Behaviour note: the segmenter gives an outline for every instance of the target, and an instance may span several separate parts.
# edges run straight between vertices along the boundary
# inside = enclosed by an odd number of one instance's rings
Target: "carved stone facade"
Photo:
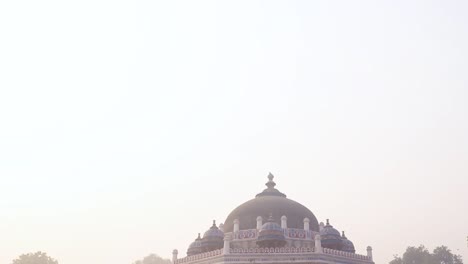
[[[355,254],[354,244],[348,238],[333,227],[327,219],[326,224],[319,224],[313,213],[301,204],[286,198],[286,195],[274,188],[273,175],[268,176],[267,188],[253,199],[237,207],[227,218],[225,223],[218,226],[214,223],[210,229],[204,233],[203,238],[198,237],[189,247],[186,258],[178,258],[178,250],[173,251],[173,264],[251,264],[255,263],[268,264],[291,263],[354,264],[373,264],[371,247],[367,247],[367,255]],[[268,219],[264,223],[263,219]]]

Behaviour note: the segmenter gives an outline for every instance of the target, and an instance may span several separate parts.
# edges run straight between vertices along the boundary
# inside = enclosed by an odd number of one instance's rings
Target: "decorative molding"
[[[248,248],[250,249],[235,248],[231,249],[230,252],[232,254],[256,254],[275,253],[284,253],[288,254],[293,253],[299,253],[314,252],[313,248],[304,248],[286,247],[282,247],[280,248]]]
[[[344,261],[338,263],[373,263],[370,257],[353,253],[326,248],[322,248],[323,253],[315,252],[315,248],[305,247],[282,247],[280,248],[230,248],[228,254],[223,253],[223,249],[216,250],[186,257],[175,260],[174,264],[192,263],[207,264],[211,264],[223,262],[245,262],[247,257],[253,261],[258,259],[258,262],[263,262],[262,260],[278,258],[278,262],[284,258],[290,258],[297,262],[298,261],[308,261],[318,259],[322,256],[338,257]]]
[[[185,263],[199,260],[206,259],[222,255],[223,251],[223,249],[220,249],[212,251],[185,257],[185,258],[176,259],[175,264]]]

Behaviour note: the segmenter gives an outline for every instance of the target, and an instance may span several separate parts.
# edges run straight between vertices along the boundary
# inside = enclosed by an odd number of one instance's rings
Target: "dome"
[[[348,252],[355,253],[354,243],[353,245],[352,241],[348,240],[343,230],[341,240],[342,238],[341,245],[341,250],[344,251]]]
[[[189,256],[202,253],[203,251],[201,246],[201,242],[202,240],[200,236],[200,233],[198,233],[198,236],[196,240],[195,238],[195,241],[191,243],[187,251],[187,256]]]
[[[339,231],[334,228],[333,227],[329,222],[329,219],[327,219],[327,223],[322,229],[320,232],[321,238],[321,242],[323,247],[328,248],[339,250],[341,249],[341,237]]]
[[[224,233],[217,227],[215,221],[213,221],[213,224],[211,228],[205,232],[201,241],[201,246],[203,251],[205,252],[214,250],[222,248],[223,246]]]
[[[270,173],[268,177],[270,179],[266,184],[268,188],[256,195],[256,197],[240,205],[231,212],[224,223],[224,232],[233,232],[233,223],[235,219],[239,220],[239,230],[253,229],[257,229],[256,218],[259,216],[266,220],[271,213],[274,219],[280,219],[283,215],[287,216],[287,224],[288,228],[304,229],[304,219],[307,218],[310,220],[309,226],[310,230],[319,231],[318,221],[312,212],[306,207],[299,203],[287,198],[286,195],[273,188],[276,184],[273,180],[274,176]]]
[[[261,247],[283,247],[286,243],[284,232],[280,225],[279,224],[274,222],[274,221],[271,215],[267,223],[266,223],[261,227],[257,240],[257,244]]]

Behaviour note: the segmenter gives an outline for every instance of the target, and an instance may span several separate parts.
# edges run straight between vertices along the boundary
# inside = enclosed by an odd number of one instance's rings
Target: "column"
[[[316,235],[315,238],[315,251],[316,253],[320,253],[324,252],[322,250],[321,241],[321,237],[320,235]]]
[[[367,248],[367,256],[371,259],[369,260],[373,260],[372,249],[372,248],[373,247],[369,246]]]
[[[263,224],[263,222],[262,224],[263,218],[260,216],[259,215],[256,219],[257,223],[257,230],[260,230]]]
[[[235,219],[234,222],[233,232],[238,232],[239,230],[239,220],[237,219]]]
[[[225,255],[230,253],[230,244],[231,236],[230,234],[226,234],[224,237],[224,241],[223,254]]]
[[[284,214],[281,218],[281,228],[286,229],[287,229],[287,218]]]
[[[304,230],[310,230],[310,225],[309,227],[310,220],[308,218],[304,218],[303,222],[304,224]]]
[[[177,260],[178,256],[178,250],[176,249],[174,249],[172,253],[172,262],[175,264]]]

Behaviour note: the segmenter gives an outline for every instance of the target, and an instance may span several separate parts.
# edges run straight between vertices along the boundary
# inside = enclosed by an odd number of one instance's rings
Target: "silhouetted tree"
[[[38,251],[40,252],[24,254],[18,257],[18,259],[13,260],[12,264],[58,264],[58,261],[48,256],[47,255],[46,253],[42,252]]]
[[[418,247],[408,247],[402,257],[395,255],[393,260],[389,264],[464,264],[460,255],[453,254],[446,246],[441,246],[434,249],[433,253],[431,253],[422,245]]]
[[[136,261],[132,264],[172,264],[172,262],[168,259],[164,259],[159,256],[155,254],[151,254],[140,260]]]
[[[394,259],[393,260],[388,263],[390,264],[403,264],[403,262],[402,258],[397,255],[394,255]]]
[[[464,264],[460,255],[453,254],[450,249],[449,249],[445,246],[440,246],[436,248],[435,248],[432,255],[433,257],[434,263],[449,264]]]

